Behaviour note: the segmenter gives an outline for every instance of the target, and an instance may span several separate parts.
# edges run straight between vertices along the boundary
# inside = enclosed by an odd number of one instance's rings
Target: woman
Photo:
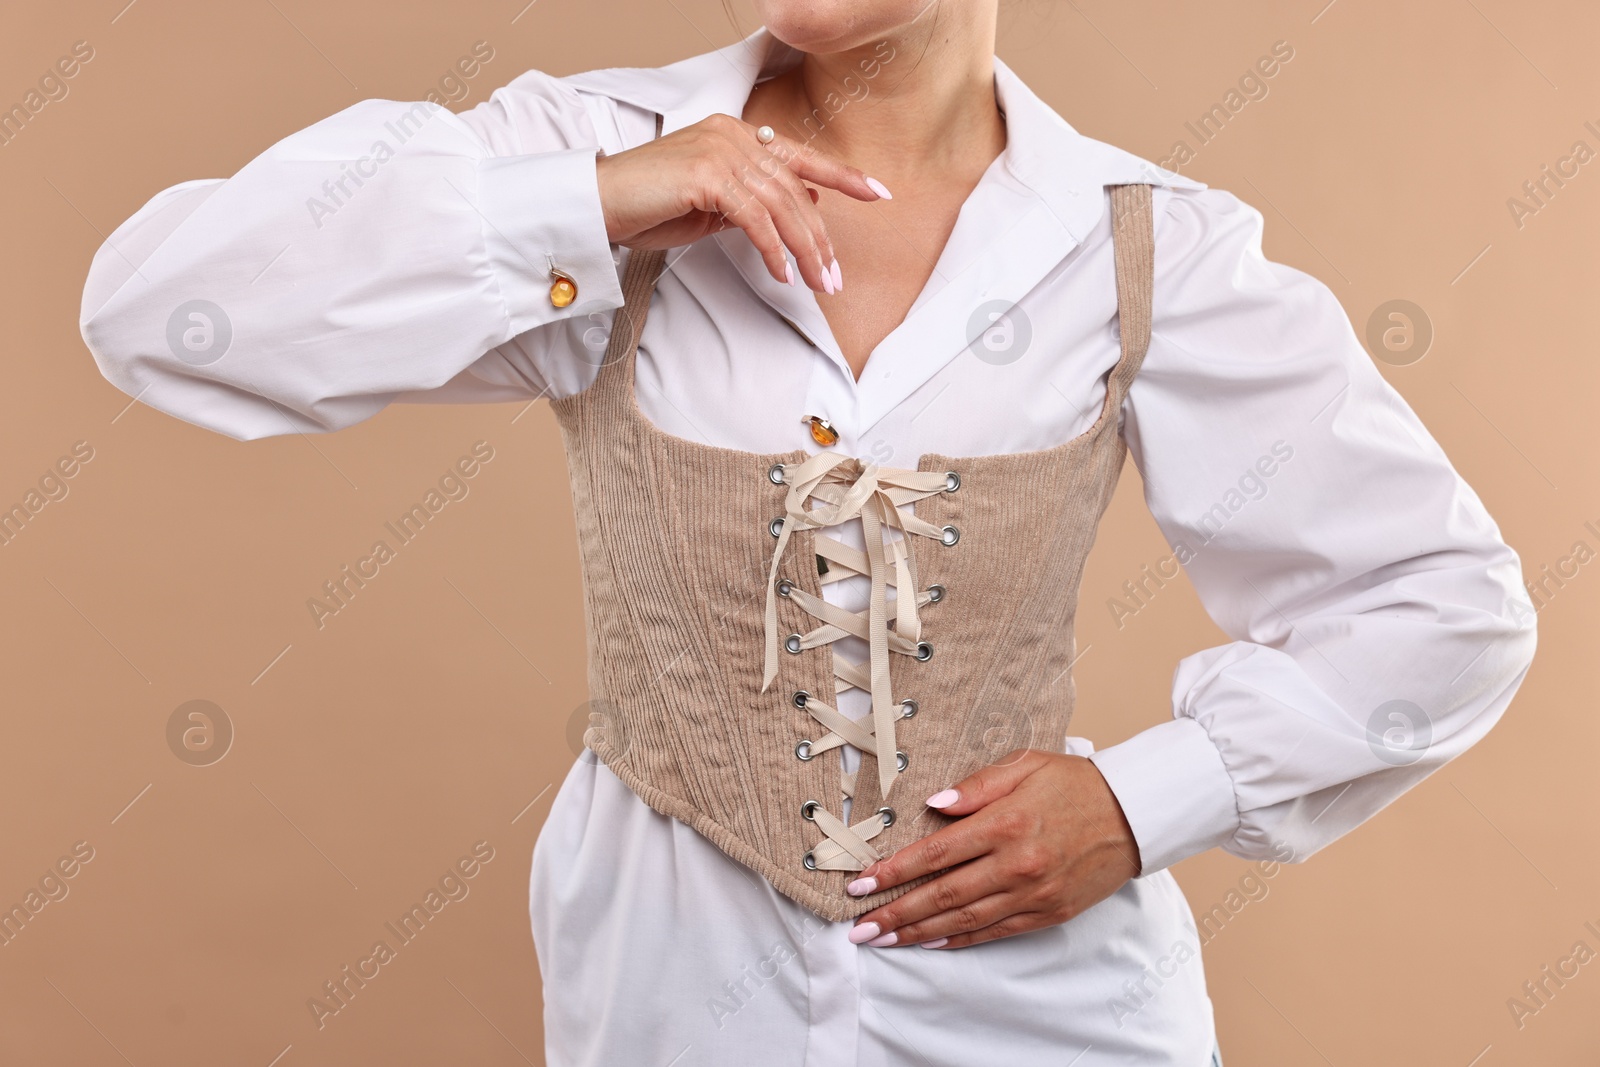
[[[1250,859],[1303,861],[1461,752],[1498,720],[1530,664],[1535,631],[1507,609],[1519,597],[1519,559],[1413,413],[1372,367],[1325,286],[1260,254],[1261,215],[1235,198],[1074,132],[994,55],[996,2],[760,0],[764,27],[737,44],[661,68],[522,75],[469,113],[368,100],[283,140],[228,180],[184,183],[159,195],[107,240],[85,286],[83,333],[107,378],[151,406],[238,439],[345,428],[397,401],[551,400],[566,436],[584,557],[594,705],[589,747],[563,784],[535,850],[530,909],[544,983],[550,1064],[1220,1064],[1194,920],[1167,867],[1213,846]],[[1077,576],[1126,450],[1133,452],[1152,513],[1228,642],[1177,663],[1171,719],[1101,751],[1066,733]],[[1132,611],[1177,573],[1164,563],[1129,584]]]

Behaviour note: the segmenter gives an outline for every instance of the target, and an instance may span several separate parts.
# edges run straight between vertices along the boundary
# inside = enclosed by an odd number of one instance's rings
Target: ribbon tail
[[[778,650],[776,588],[777,575],[783,552],[788,540],[790,531],[790,519],[786,517],[771,561],[766,591],[764,621],[766,642],[763,679],[761,692],[766,693],[778,670]]]
[[[871,575],[869,635],[870,639],[871,689],[877,768],[881,794],[886,801],[898,771],[895,754],[894,714],[888,665],[885,551],[877,506],[867,506],[861,513]],[[872,503],[881,506],[881,498]]]
[[[909,535],[904,535],[901,545],[903,551],[896,557],[896,633],[915,643],[921,639],[921,623],[917,608],[917,589]]]
[[[766,692],[777,673],[777,639],[776,628],[777,620],[774,585],[775,579],[769,579],[766,598],[765,619],[765,653],[763,678],[761,692]]]

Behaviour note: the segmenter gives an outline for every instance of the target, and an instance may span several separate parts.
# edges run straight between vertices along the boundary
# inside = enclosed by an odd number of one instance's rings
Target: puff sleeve
[[[1215,845],[1246,859],[1303,859],[1364,821],[1482,737],[1502,714],[1529,668],[1537,640],[1517,557],[1478,498],[1401,396],[1373,366],[1333,292],[1310,275],[1263,257],[1261,213],[1223,190],[1167,191],[1157,233],[1153,334],[1148,355],[1125,400],[1124,433],[1145,485],[1146,503],[1211,617],[1232,640],[1181,659],[1171,680],[1172,718],[1092,755],[1129,818],[1147,875]]]
[[[623,305],[614,247],[607,240],[597,187],[593,101],[558,79],[531,70],[460,116],[429,102],[362,101],[279,141],[227,179],[188,181],[159,193],[108,237],[93,259],[84,290],[80,322],[83,336],[103,375],[124,392],[179,418],[241,440],[294,432],[330,432],[366,419],[394,400],[506,400],[544,394],[561,347],[558,322]],[[577,279],[579,300],[561,309],[550,298],[551,262]]]

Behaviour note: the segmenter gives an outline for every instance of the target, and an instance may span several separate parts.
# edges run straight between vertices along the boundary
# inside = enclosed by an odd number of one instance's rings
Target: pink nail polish
[[[830,269],[825,269],[822,273],[823,290],[825,294],[831,295],[835,292],[835,288]]]
[[[865,922],[853,927],[848,936],[850,942],[857,944],[872,940],[880,935],[880,926],[874,922]]]
[[[927,949],[936,949],[941,947],[948,943],[948,937],[943,937],[933,940],[920,943],[920,947]]]
[[[955,803],[960,799],[958,792],[953,789],[946,789],[927,798],[926,804],[931,807],[942,809]]]
[[[889,200],[893,199],[892,195],[888,189],[880,182],[876,179],[871,177],[866,177],[865,182],[877,195],[884,199]]]
[[[840,267],[836,258],[832,262],[830,268],[834,289],[836,291],[842,289],[842,275]]]
[[[877,880],[873,878],[859,878],[849,883],[846,888],[849,895],[862,896],[871,893],[877,888]]]
[[[785,281],[791,286],[795,286],[795,276],[792,264],[787,261],[785,263]]]
[[[896,932],[891,931],[866,943],[870,947],[888,947],[897,943],[898,937]]]

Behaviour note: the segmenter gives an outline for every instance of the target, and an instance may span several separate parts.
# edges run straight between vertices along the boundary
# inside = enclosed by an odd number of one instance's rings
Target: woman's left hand
[[[849,939],[876,947],[929,943],[928,947],[958,948],[1065,922],[1115,892],[1141,869],[1137,845],[1119,803],[1094,764],[1088,758],[1020,749],[929,799],[940,811],[965,817],[905,847],[863,870],[847,889],[855,896],[892,887],[933,872],[944,872],[858,919]]]

